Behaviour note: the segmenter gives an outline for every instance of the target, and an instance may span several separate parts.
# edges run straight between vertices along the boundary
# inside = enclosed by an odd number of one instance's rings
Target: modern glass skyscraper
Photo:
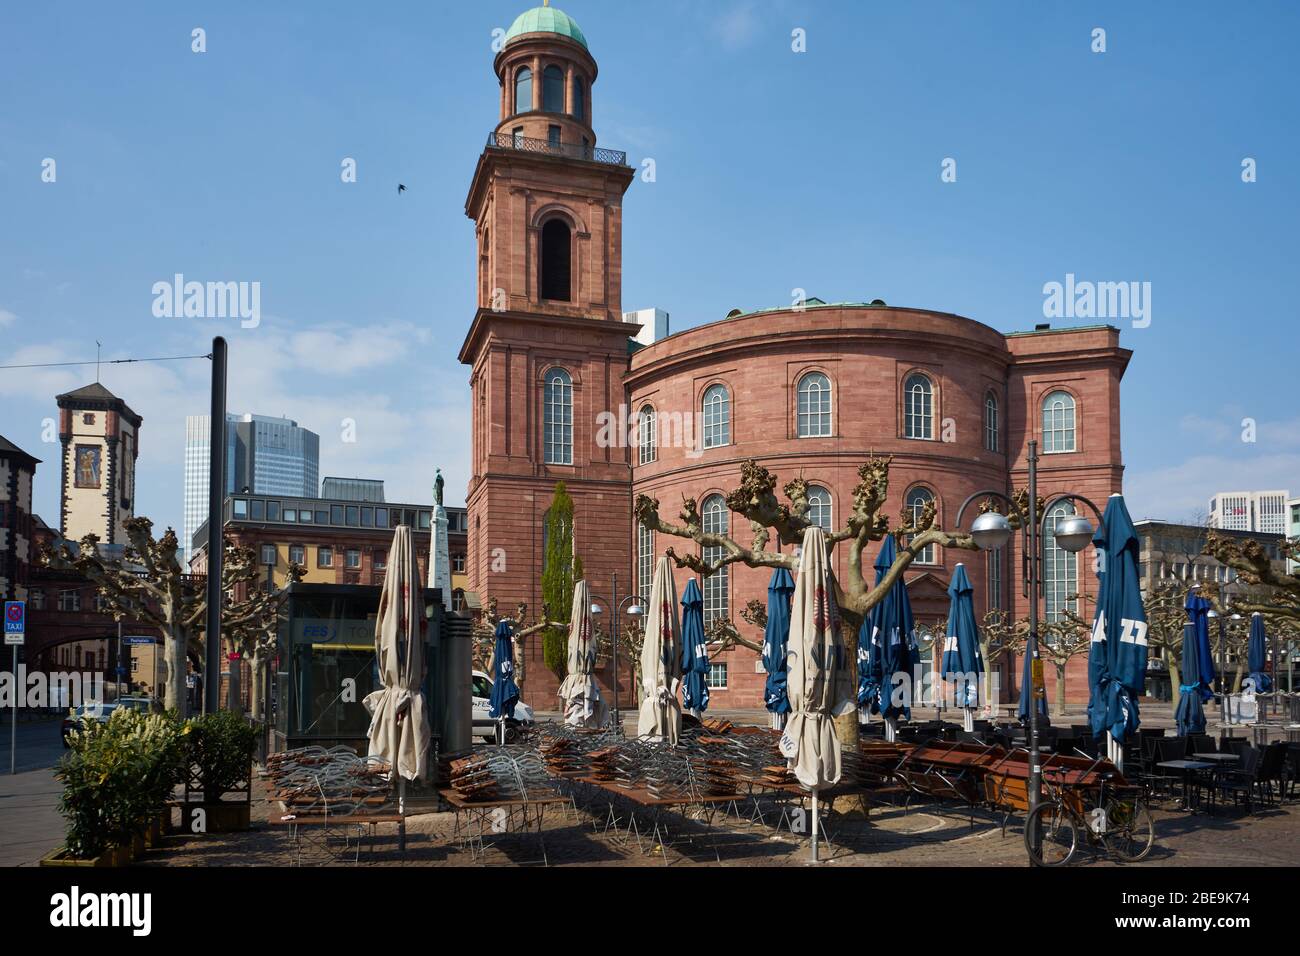
[[[245,414],[241,416],[228,413],[225,432],[226,450],[226,478],[224,491],[227,495],[242,491],[300,497],[317,497],[319,489],[319,436],[288,419]],[[191,557],[193,535],[206,518],[211,430],[208,416],[188,416],[186,423],[183,550],[186,565]]]

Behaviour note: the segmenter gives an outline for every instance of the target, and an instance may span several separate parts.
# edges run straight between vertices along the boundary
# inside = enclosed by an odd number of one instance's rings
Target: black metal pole
[[[226,420],[227,343],[222,336],[213,338],[209,442],[210,451],[207,561],[204,697],[204,713],[212,713],[220,709],[221,617],[223,595],[221,585],[224,553],[222,510],[225,487],[226,461],[226,437],[224,431]]]
[[[1039,713],[1037,689],[1034,679],[1035,663],[1038,653],[1039,552],[1040,548],[1039,521],[1037,501],[1037,441],[1030,439],[1028,457],[1028,524],[1029,578],[1029,630],[1026,652],[1030,658],[1030,679],[1028,745],[1029,755],[1028,804],[1027,826],[1040,802],[1042,773],[1039,749]],[[1030,845],[1037,853],[1040,836],[1035,824],[1029,834]]]
[[[612,577],[613,592],[611,632],[612,644],[613,726],[620,735],[622,726],[619,705],[619,681],[618,662],[619,622],[620,608],[618,596],[617,573],[615,570]]]

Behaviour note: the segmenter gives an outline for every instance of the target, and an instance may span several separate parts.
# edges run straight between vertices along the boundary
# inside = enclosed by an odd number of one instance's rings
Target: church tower
[[[611,575],[619,571],[620,590],[630,585],[631,471],[626,438],[599,429],[604,413],[620,418],[631,338],[640,326],[621,321],[622,198],[635,175],[624,154],[599,147],[593,127],[593,88],[599,71],[582,32],[570,16],[547,5],[522,13],[509,29],[494,65],[500,88],[500,116],[476,165],[464,211],[475,224],[478,308],[458,358],[472,369],[472,476],[468,490],[469,588],[483,600],[495,596],[504,614],[523,600],[539,615],[544,548],[543,523],[556,483],[563,480],[575,503],[575,550],[596,593],[608,599]],[[531,673],[541,682],[551,675],[537,665]]]

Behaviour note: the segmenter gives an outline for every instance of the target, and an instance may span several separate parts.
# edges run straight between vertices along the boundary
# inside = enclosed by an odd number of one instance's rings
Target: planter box
[[[116,847],[110,847],[98,856],[87,859],[80,859],[69,855],[65,847],[60,847],[42,858],[39,862],[40,867],[73,867],[77,868],[94,867],[115,867],[127,865],[130,861],[130,848]]]
[[[250,829],[250,815],[251,805],[246,802],[196,802],[181,804],[182,818],[181,825],[183,833],[194,834],[194,811],[201,808],[204,812],[205,824],[201,832],[212,833],[238,832]]]

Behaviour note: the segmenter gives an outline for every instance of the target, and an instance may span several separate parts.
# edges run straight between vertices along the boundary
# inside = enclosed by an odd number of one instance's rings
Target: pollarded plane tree
[[[175,531],[169,527],[159,540],[152,537],[152,521],[139,516],[124,523],[128,542],[121,557],[101,552],[97,535],[84,536],[75,549],[65,540],[43,551],[40,559],[49,568],[75,572],[94,585],[116,619],[130,617],[157,627],[162,635],[167,672],[164,706],[186,716],[185,676],[187,654],[202,656],[207,604],[205,577],[186,573],[177,557],[179,546]],[[237,547],[226,538],[221,588],[228,598],[222,616],[223,632],[239,641],[267,633],[275,624],[280,597],[258,588],[259,569],[253,549]],[[241,600],[229,600],[236,592],[245,595]]]
[[[856,630],[873,606],[879,603],[924,549],[932,545],[976,551],[975,541],[968,533],[951,533],[936,526],[935,502],[928,502],[918,517],[905,507],[898,527],[891,532],[887,515],[881,514],[888,492],[888,474],[893,456],[872,457],[858,469],[860,481],[853,491],[853,505],[843,527],[826,533],[827,545],[833,548],[844,541],[849,549],[847,580],[835,582],[837,599],[844,621]],[[678,554],[671,546],[665,552],[678,567],[689,569],[705,578],[737,562],[753,568],[784,568],[797,573],[798,559],[793,552],[779,549],[799,545],[812,522],[808,517],[808,482],[799,476],[782,487],[789,504],[779,501],[775,493],[777,477],[751,459],[741,465],[741,484],[724,497],[728,508],[748,521],[754,537],[748,547],[728,535],[704,531],[696,499],[686,497],[677,524],[661,518],[658,499],[639,494],[635,507],[637,520],[653,531],[695,542],[699,547],[718,549],[719,556],[708,562],[698,553]],[[879,541],[893,532],[900,548],[896,560],[878,585],[864,575],[862,552],[870,542]],[[778,550],[768,550],[774,534]]]
[[[527,602],[519,602],[516,606],[514,616],[500,615],[498,598],[490,596],[485,601],[482,615],[472,630],[472,658],[475,667],[492,676],[494,665],[495,633],[497,625],[504,621],[511,626],[515,681],[522,696],[528,673],[524,643],[529,636],[556,631],[567,631],[568,627],[566,623],[552,619],[544,605],[542,620],[530,624]]]
[[[1271,636],[1275,629],[1285,644],[1294,641],[1300,633],[1300,537],[1283,539],[1278,547],[1278,555],[1272,555],[1259,541],[1238,539],[1220,535],[1211,530],[1203,552],[1212,556],[1221,563],[1236,570],[1241,580],[1252,588],[1251,592],[1238,598],[1233,609],[1247,616],[1259,611]],[[1235,684],[1240,687],[1244,665],[1239,659]]]
[[[829,548],[845,544],[848,548],[846,581],[834,580],[835,594],[846,630],[847,660],[856,660],[856,633],[871,609],[880,602],[924,549],[932,545],[976,551],[975,541],[968,533],[952,533],[937,527],[934,501],[928,502],[918,516],[904,508],[897,528],[891,531],[888,517],[882,513],[887,497],[891,456],[872,456],[858,469],[859,483],[854,487],[852,507],[843,526],[825,534]],[[685,498],[677,523],[662,518],[658,499],[642,494],[636,498],[635,518],[649,530],[694,542],[700,549],[680,555],[672,546],[664,552],[678,567],[688,569],[705,578],[735,563],[754,568],[785,568],[797,574],[798,559],[793,552],[812,523],[809,517],[808,482],[800,476],[787,482],[782,489],[788,502],[781,502],[775,493],[777,477],[752,459],[741,464],[741,484],[724,497],[729,510],[747,520],[753,536],[748,547],[729,535],[705,531],[696,499]],[[865,546],[892,533],[896,536],[899,554],[878,585],[874,580],[874,572],[862,565]],[[837,720],[842,739],[856,739],[856,718]],[[755,646],[740,638],[733,625],[727,635],[717,634],[718,642]],[[716,549],[717,556],[706,561],[703,556],[705,548]],[[980,510],[996,508],[993,502],[985,501]],[[774,541],[778,550],[768,549]]]

